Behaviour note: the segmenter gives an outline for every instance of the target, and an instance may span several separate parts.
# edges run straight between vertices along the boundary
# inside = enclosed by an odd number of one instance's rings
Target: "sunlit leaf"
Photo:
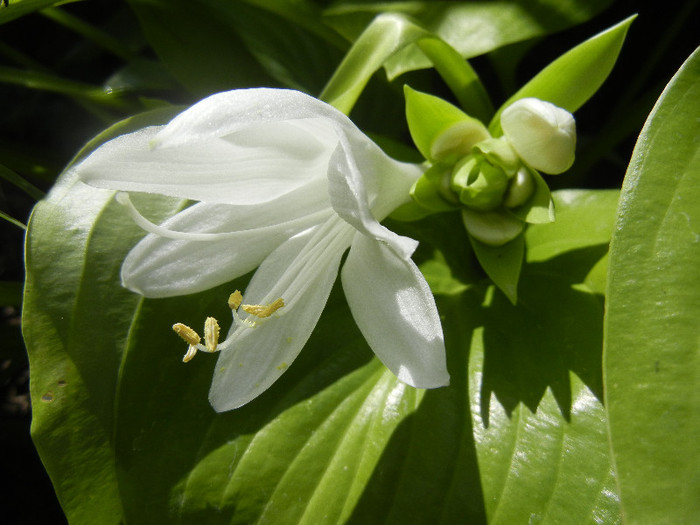
[[[611,443],[617,469],[623,511],[630,523],[692,523],[700,513],[700,440],[700,340],[697,335],[700,310],[700,153],[698,142],[700,134],[700,51],[696,50],[671,81],[652,111],[640,135],[624,182],[616,227],[611,248],[607,306],[605,354],[606,403],[610,421]]]
[[[587,20],[610,4],[610,0],[599,0],[588,2],[577,0],[557,1],[553,0],[545,1],[526,0],[517,2],[448,2],[442,1],[420,2],[338,2],[324,12],[327,22],[351,41],[355,41],[375,16],[383,12],[401,13],[417,21],[420,27],[447,42],[465,59],[484,54],[505,45],[554,32]],[[430,60],[415,46],[410,46],[387,63],[387,74],[392,78],[411,70],[430,67]]]
[[[501,111],[520,98],[533,97],[548,101],[573,113],[587,101],[600,87],[611,71],[616,61],[628,30],[635,17],[635,15],[592,37],[564,54],[546,67],[521,88],[504,103],[493,118],[489,127],[491,133],[497,136],[501,134],[500,115]]]

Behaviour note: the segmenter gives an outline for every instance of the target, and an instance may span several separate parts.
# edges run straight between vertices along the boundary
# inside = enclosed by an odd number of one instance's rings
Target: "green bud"
[[[506,211],[502,210],[487,212],[479,212],[467,209],[462,209],[462,217],[465,227],[471,236],[485,244],[492,246],[501,246],[514,239],[523,231],[524,226],[523,222]]]
[[[486,211],[491,210],[501,205],[505,193],[508,187],[508,177],[502,169],[492,165],[480,155],[471,155],[466,157],[455,166],[452,177],[452,189],[459,194],[459,200],[466,206],[475,210]]]
[[[405,86],[404,90],[406,102],[406,117],[412,139],[423,156],[432,162],[453,163],[465,155],[470,153],[474,144],[490,137],[489,132],[482,122],[466,114],[462,110],[446,101],[432,95],[425,94]]]
[[[474,145],[474,150],[481,152],[490,163],[503,169],[503,170],[509,178],[513,177],[522,164],[520,158],[508,140],[502,137],[497,138],[491,138],[482,141]]]
[[[502,204],[510,209],[525,204],[533,194],[535,189],[535,184],[529,170],[523,166],[517,172],[515,176],[511,181]]]
[[[435,164],[428,169],[413,185],[410,190],[410,194],[414,201],[423,208],[435,212],[448,211],[458,208],[457,195],[449,188],[450,173],[451,167],[440,164]]]

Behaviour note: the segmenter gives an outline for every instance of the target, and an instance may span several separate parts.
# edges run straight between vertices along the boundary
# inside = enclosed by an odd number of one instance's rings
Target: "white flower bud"
[[[548,102],[533,98],[525,98],[516,101],[505,109],[501,115],[501,126],[506,136],[523,161],[533,168],[548,174],[558,174],[564,172],[573,164],[575,152],[576,137],[575,120],[571,113]]]

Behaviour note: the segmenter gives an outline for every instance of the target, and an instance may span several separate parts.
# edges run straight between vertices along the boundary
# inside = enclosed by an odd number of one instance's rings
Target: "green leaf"
[[[22,229],[26,230],[26,225],[20,221],[7,214],[4,212],[0,211],[0,219],[4,220]]]
[[[26,275],[22,326],[33,376],[30,388],[33,404],[32,437],[52,481],[64,511],[72,523],[120,523],[122,513],[115,473],[112,433],[112,414],[121,354],[131,312],[139,299],[118,286],[120,264],[127,250],[144,233],[125,220],[124,210],[112,200],[114,192],[94,189],[76,181],[74,176],[67,174],[62,176],[45,199],[37,204],[30,219],[26,244]],[[161,122],[173,113],[169,110],[132,118],[116,125],[93,141],[92,147],[120,133],[141,127],[147,123]],[[164,216],[173,212],[173,203],[162,200],[143,204],[152,214]],[[117,233],[112,237],[98,233],[105,230]]]
[[[318,92],[339,61],[345,44],[334,32],[321,24],[307,2],[294,14],[290,2],[249,1],[233,0],[229,2],[210,0],[130,0],[130,4],[139,18],[148,41],[174,76],[195,95],[200,96],[241,87],[281,85],[314,93]]]
[[[525,234],[527,247],[526,260],[531,263],[548,260],[559,261],[558,265],[550,264],[550,270],[560,276],[573,275],[591,291],[602,297],[605,292],[607,272],[607,259],[608,245],[615,220],[619,194],[618,190],[593,191],[589,190],[560,190],[552,193],[553,200],[557,213],[556,222],[529,226]]]
[[[0,25],[21,17],[52,6],[57,6],[81,0],[8,0],[8,6],[0,2]]]
[[[372,75],[385,65],[391,57],[414,42],[435,66],[464,108],[481,118],[491,114],[491,104],[483,86],[472,68],[458,56],[452,48],[433,34],[421,28],[407,18],[397,13],[388,13],[377,16],[359,36],[322,92],[320,98],[348,115]]]
[[[442,275],[443,293],[439,301],[448,352],[451,387],[422,392],[403,385],[370,354],[337,286],[308,345],[282,378],[262,396],[239,410],[217,415],[206,402],[215,357],[204,354],[185,365],[180,361],[186,347],[169,328],[176,321],[198,326],[207,314],[227,319],[226,297],[235,283],[181,298],[145,300],[119,287],[119,268],[124,255],[142,234],[106,191],[89,188],[65,174],[31,218],[27,246],[27,285],[23,324],[31,361],[34,439],[71,523],[297,523],[388,522],[433,523],[521,521],[535,514],[550,522],[618,519],[608,457],[605,415],[599,400],[602,305],[595,295],[574,288],[580,274],[560,272],[559,255],[526,265],[519,306],[514,307],[485,282],[460,285],[438,266],[465,254],[462,246],[452,246],[450,256],[431,260],[432,272]],[[173,213],[180,203],[137,195],[139,209],[155,220]],[[570,213],[587,214],[585,199],[561,205],[560,216],[565,222]],[[458,220],[454,221],[457,237],[465,240]]]
[[[422,28],[438,37],[454,48],[464,59],[481,55],[508,44],[548,34],[585,21],[612,3],[608,0],[598,0],[587,2],[579,0],[526,0],[512,3],[427,1],[419,2],[338,2],[324,12],[327,22],[351,41],[356,41],[361,33],[377,15],[386,12],[400,13],[418,22]],[[418,46],[409,46],[386,64],[389,78],[394,78],[408,71],[430,67],[430,62]]]
[[[533,97],[548,101],[573,113],[587,101],[601,86],[614,66],[628,30],[636,15],[635,15],[592,37],[569,51],[548,65],[506,101],[499,109],[489,125],[489,129],[494,136],[501,136],[500,113],[519,98]]]
[[[38,201],[44,196],[44,192],[32,184],[23,177],[4,165],[0,164],[0,177],[15,185],[17,187]]]
[[[522,234],[499,246],[488,245],[470,236],[471,245],[480,264],[488,276],[501,291],[507,296],[511,303],[516,304],[518,295],[518,284],[524,255],[525,245],[524,238]]]
[[[611,444],[618,474],[622,508],[630,523],[694,522],[700,514],[700,441],[700,346],[697,327],[700,314],[700,207],[700,152],[697,139],[700,134],[700,51],[696,50],[673,78],[653,109],[640,135],[624,182],[616,227],[611,247],[606,326],[605,356],[606,400],[610,422]]]
[[[129,4],[137,16],[148,41],[176,79],[196,95],[200,96],[237,87],[270,84],[271,79],[247,49],[231,25],[204,0],[129,0]]]

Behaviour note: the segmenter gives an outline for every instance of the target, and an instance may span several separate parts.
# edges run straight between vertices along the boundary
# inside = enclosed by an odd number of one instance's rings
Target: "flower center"
[[[182,362],[188,362],[194,357],[198,350],[209,353],[214,353],[218,351],[220,329],[217,319],[208,316],[204,325],[204,345],[201,344],[201,338],[195,330],[182,323],[175,323],[172,328],[189,346],[187,351]],[[237,325],[254,328],[269,318],[277,311],[285,306],[284,300],[280,297],[268,305],[242,305],[243,298],[241,291],[237,290],[229,296],[228,304],[232,311],[233,318]],[[251,322],[250,318],[241,319],[237,312],[239,308],[259,320]]]

